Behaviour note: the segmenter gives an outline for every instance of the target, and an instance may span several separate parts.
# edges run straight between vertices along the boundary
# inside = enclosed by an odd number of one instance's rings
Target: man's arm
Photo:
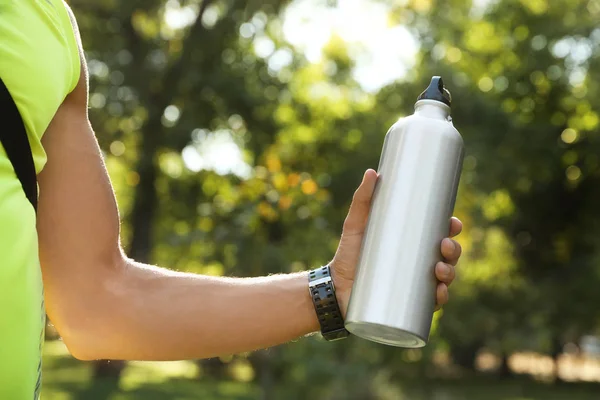
[[[180,273],[134,262],[124,255],[119,242],[119,217],[113,190],[96,140],[87,115],[88,88],[85,62],[82,56],[82,73],[78,85],[61,106],[42,140],[49,160],[39,177],[40,193],[38,216],[39,247],[45,290],[47,312],[73,355],[81,359],[123,359],[156,360],[192,359],[242,352],[271,346],[289,341],[318,329],[318,323],[308,290],[306,273],[283,275],[260,278],[220,278]],[[344,227],[342,242],[334,260],[334,271],[340,306],[345,310],[354,274],[354,269],[377,175],[372,170],[367,173],[356,193]],[[442,245],[442,253],[450,263],[436,265],[436,274],[441,282],[438,288],[438,304],[447,300],[447,287],[455,276],[453,266],[461,253],[457,242],[446,240]],[[453,220],[451,236],[460,233],[460,222]]]
[[[87,118],[87,87],[84,73],[78,87],[63,104],[42,140],[49,160],[39,177],[40,191],[38,230],[48,313],[72,353],[79,358],[148,359],[156,360],[198,358],[239,352],[279,344],[316,330],[318,325],[307,287],[306,273],[251,279],[216,278],[175,272],[137,263],[124,257],[119,244],[119,218],[114,195],[94,134]]]

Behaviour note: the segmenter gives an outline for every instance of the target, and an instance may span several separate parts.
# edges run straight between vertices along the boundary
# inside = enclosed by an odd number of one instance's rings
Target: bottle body
[[[386,135],[378,170],[380,176],[374,192],[367,228],[364,235],[356,277],[346,318],[346,328],[355,335],[373,341],[395,346],[411,348],[424,346],[428,340],[434,310],[437,284],[434,273],[435,264],[442,259],[440,251],[441,241],[448,235],[458,187],[464,154],[463,140],[451,122],[450,109],[446,104],[432,100],[418,100],[414,114],[400,120],[392,126]]]

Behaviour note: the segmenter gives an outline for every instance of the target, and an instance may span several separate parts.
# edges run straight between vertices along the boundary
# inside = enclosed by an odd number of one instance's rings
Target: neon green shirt
[[[0,398],[9,400],[38,399],[41,379],[41,351],[45,321],[43,294],[34,211],[26,197],[3,148],[0,145]],[[0,75],[15,101],[24,120],[37,172],[41,171],[46,161],[46,155],[41,143],[42,136],[63,100],[74,88],[79,78],[80,66],[77,44],[66,8],[61,0],[0,0]]]

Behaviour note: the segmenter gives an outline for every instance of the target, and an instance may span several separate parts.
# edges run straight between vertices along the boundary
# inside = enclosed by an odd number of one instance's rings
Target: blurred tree
[[[270,123],[264,116],[255,115],[256,110],[269,101],[261,95],[269,80],[268,74],[257,80],[255,76],[247,75],[248,70],[261,61],[250,57],[255,26],[248,21],[255,16],[258,25],[263,24],[268,14],[275,14],[283,2],[262,2],[259,10],[256,4],[229,1],[213,2],[207,0],[200,2],[108,2],[72,2],[77,14],[87,54],[92,82],[90,106],[104,112],[91,114],[103,148],[116,157],[125,157],[126,181],[131,198],[125,207],[127,226],[123,233],[129,238],[128,255],[143,262],[152,262],[153,240],[161,180],[161,169],[168,169],[172,178],[180,174],[181,161],[177,159],[183,147],[190,142],[190,132],[197,127],[216,128],[233,115],[242,120],[253,130],[253,139],[260,143],[261,124],[268,127]],[[119,373],[122,362],[99,363],[97,373],[101,375]],[[185,199],[193,204],[198,196],[197,184]],[[139,152],[124,151],[137,147]]]
[[[456,213],[467,225],[461,241],[465,250],[459,281],[452,291],[452,303],[436,317],[432,345],[421,351],[403,351],[354,339],[330,345],[315,338],[261,352],[198,362],[205,374],[261,383],[263,398],[377,398],[397,374],[425,374],[437,351],[449,351],[458,364],[472,369],[477,351],[484,346],[503,356],[524,349],[552,352],[563,343],[598,328],[597,301],[598,270],[599,124],[600,30],[596,27],[600,9],[597,0],[504,0],[477,3],[469,0],[389,2],[390,21],[409,27],[422,45],[415,68],[404,78],[373,94],[365,92],[353,77],[354,63],[342,38],[333,34],[324,49],[321,62],[311,63],[283,38],[281,13],[286,1],[180,0],[95,1],[71,0],[79,22],[91,76],[90,106],[92,119],[116,189],[123,220],[123,241],[130,256],[143,261],[206,274],[252,276],[300,270],[326,263],[333,255],[351,196],[365,168],[376,168],[385,133],[398,117],[411,113],[415,98],[432,76],[442,74],[454,97],[453,114],[456,126],[466,139],[467,153]],[[123,364],[98,362],[95,375],[118,377]]]
[[[501,271],[514,254],[519,270],[478,284],[472,302],[462,298],[450,304],[441,325],[443,335],[451,340],[452,346],[470,348],[488,345],[499,340],[512,351],[532,346],[556,355],[566,341],[574,340],[597,327],[597,313],[594,306],[598,283],[597,252],[599,215],[593,205],[598,203],[598,116],[596,112],[598,85],[590,76],[598,59],[599,33],[596,22],[600,11],[596,1],[531,1],[509,0],[483,3],[456,0],[427,2],[428,7],[399,8],[395,13],[411,20],[414,31],[422,38],[422,54],[413,79],[419,80],[440,72],[447,77],[455,98],[453,116],[467,143],[464,182],[483,196],[470,210],[476,224],[485,230],[473,239],[471,257],[490,257],[485,243],[493,226],[501,227],[513,247],[490,261]],[[527,281],[502,295],[500,280],[514,280],[516,272]],[[463,309],[474,321],[465,323]],[[485,304],[495,305],[480,313]],[[518,341],[511,332],[520,332]],[[487,284],[493,284],[491,292],[486,289]],[[533,336],[535,343],[526,343]]]

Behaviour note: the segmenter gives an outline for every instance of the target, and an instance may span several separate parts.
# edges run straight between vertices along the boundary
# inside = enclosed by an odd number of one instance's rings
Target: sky
[[[353,57],[356,61],[355,77],[366,91],[376,91],[383,86],[403,77],[409,68],[413,67],[413,62],[418,49],[418,43],[406,28],[401,26],[390,26],[388,21],[389,9],[384,0],[338,0],[333,7],[325,5],[326,0],[294,0],[283,13],[283,33],[286,41],[303,50],[309,61],[318,62],[321,57],[321,51],[333,34],[337,34],[348,43]],[[198,8],[188,7],[181,8],[176,0],[170,0],[167,4],[166,18],[168,25],[175,29],[187,26],[195,20]],[[203,22],[214,25],[219,15],[210,7],[206,10]],[[474,0],[479,3],[490,0]]]
[[[284,10],[282,29],[286,41],[302,51],[308,60],[315,63],[320,61],[323,48],[334,34],[342,38],[347,44],[356,66],[353,74],[365,91],[375,92],[383,86],[403,78],[412,65],[419,49],[417,41],[405,27],[389,25],[389,0],[295,0]],[[183,159],[189,169],[195,171],[210,169],[220,174],[233,173],[240,176],[247,176],[252,170],[242,161],[242,152],[226,133],[222,132],[209,140],[198,141],[184,152]],[[587,38],[568,37],[554,44],[552,51],[555,56],[560,58],[567,57],[571,65],[570,79],[572,86],[581,83],[587,72],[581,65],[591,56],[591,44]],[[254,42],[255,50],[258,56],[269,58],[269,67],[276,67],[291,62],[291,54],[283,50],[275,51],[273,42],[265,36],[258,35]],[[174,28],[180,28],[193,23],[197,14],[197,9],[179,7],[178,0],[168,0],[166,17],[168,24]],[[471,12],[474,17],[480,17],[497,0],[473,0]],[[214,24],[218,18],[217,12],[208,8],[202,21]],[[243,24],[240,30],[240,36],[251,37],[253,28],[248,24]],[[596,37],[600,43],[600,27]],[[409,0],[395,0],[401,3]],[[326,6],[332,2],[335,6]]]
[[[320,62],[322,50],[333,34],[337,34],[348,44],[351,55],[356,62],[355,77],[365,90],[373,92],[390,83],[403,77],[411,67],[418,49],[418,43],[405,27],[388,25],[388,9],[384,1],[364,0],[338,0],[336,7],[326,6],[324,0],[296,0],[289,5],[283,15],[283,33],[287,42],[302,50],[309,61]],[[209,140],[203,140],[187,147],[182,154],[184,162],[191,171],[209,169],[221,174],[233,173],[242,177],[248,177],[251,171],[242,159],[242,152],[226,133],[222,132]],[[167,8],[166,18],[169,25],[175,28],[191,24],[195,18],[195,11],[182,9],[173,0]]]
[[[418,50],[418,43],[406,28],[399,26],[389,26],[388,19],[389,10],[384,1],[354,0],[339,0],[336,7],[325,7],[322,0],[296,0],[284,12],[283,32],[287,41],[304,50],[309,61],[318,62],[323,47],[334,32],[349,44],[357,64],[355,77],[366,91],[374,91],[404,76],[409,68],[413,67],[413,61]]]

